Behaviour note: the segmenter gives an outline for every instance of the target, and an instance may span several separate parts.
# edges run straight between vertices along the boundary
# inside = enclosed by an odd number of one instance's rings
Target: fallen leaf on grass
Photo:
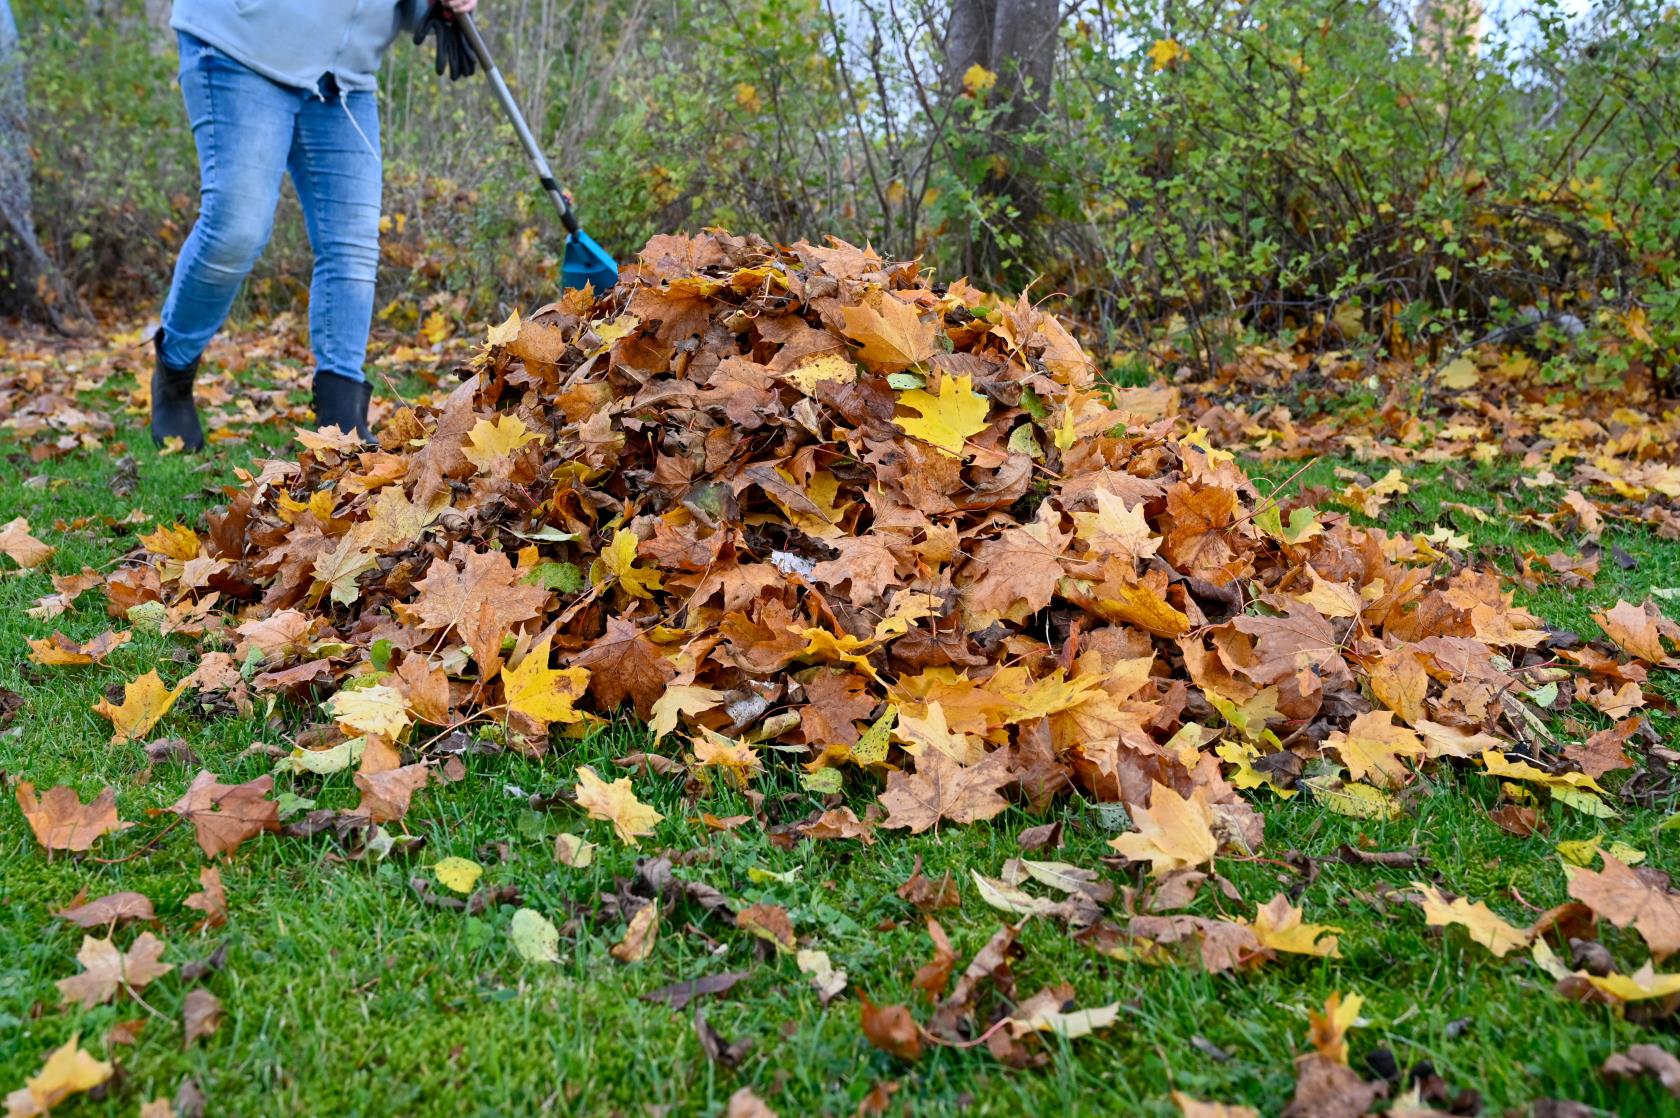
[[[1172,1099],[1179,1109],[1182,1118],[1260,1118],[1258,1111],[1250,1107],[1240,1105],[1200,1101],[1174,1089]]]
[[[539,963],[557,963],[561,962],[558,950],[559,934],[557,928],[545,917],[531,908],[521,908],[514,913],[509,926],[509,939],[518,955],[527,962]]]
[[[139,892],[123,892],[108,895],[84,904],[79,898],[64,908],[53,911],[53,915],[83,928],[92,928],[117,924],[127,920],[155,921],[153,904],[149,898]]]
[[[592,864],[596,847],[580,836],[569,832],[562,832],[556,835],[554,847],[555,860],[571,868],[585,868]]]
[[[34,783],[23,781],[16,786],[15,796],[38,841],[49,851],[86,851],[103,835],[133,827],[133,823],[121,821],[117,814],[114,789],[106,788],[91,802],[83,804],[74,790],[66,786],[53,787],[37,800]]]
[[[31,535],[29,522],[26,518],[18,517],[0,527],[0,552],[8,556],[22,568],[27,570],[37,566],[49,559],[56,552],[53,547],[45,544]]]
[[[79,1048],[79,1034],[73,1034],[69,1041],[49,1055],[39,1072],[25,1080],[25,1086],[6,1095],[7,1118],[32,1118],[46,1113],[72,1095],[88,1091],[108,1081],[114,1072],[113,1064],[95,1058]]]
[[[1604,870],[1597,872],[1584,867],[1566,866],[1568,895],[1582,902],[1619,928],[1633,927],[1642,937],[1658,962],[1680,949],[1680,897],[1652,883],[1607,851],[1602,851]]]
[[[137,990],[174,969],[173,965],[159,962],[167,945],[149,932],[143,932],[126,952],[119,950],[110,938],[101,939],[85,936],[77,957],[84,968],[83,972],[57,982],[64,1004],[80,1003],[86,1009],[109,1001],[119,989]]]
[[[651,955],[657,940],[660,923],[660,910],[658,900],[653,900],[638,909],[631,919],[622,940],[609,949],[612,956],[622,962],[631,963],[644,961]]]
[[[1673,1097],[1680,1098],[1680,1059],[1661,1047],[1651,1044],[1631,1045],[1625,1052],[1612,1053],[1602,1065],[1601,1072],[1605,1077],[1613,1079],[1632,1079],[1647,1075],[1654,1076]]]
[[[1606,611],[1595,612],[1592,617],[1616,645],[1631,656],[1652,664],[1670,664],[1672,660],[1663,643],[1664,638],[1680,642],[1680,625],[1666,617],[1654,603],[1649,601],[1641,608],[1618,598],[1617,604]]]
[[[630,777],[623,777],[609,783],[600,779],[591,766],[582,766],[577,770],[578,782],[575,788],[577,803],[585,809],[591,819],[611,822],[620,841],[635,847],[638,838],[652,835],[654,827],[665,818],[660,812],[636,799]]]
[[[847,972],[843,969],[834,967],[826,950],[802,949],[796,953],[796,963],[801,971],[810,976],[812,985],[819,994],[822,1004],[826,1006],[830,1001],[845,989],[848,979]]]
[[[111,740],[115,746],[142,739],[169,710],[185,688],[184,682],[173,689],[167,687],[154,669],[124,685],[124,701],[120,704],[114,704],[102,699],[94,705],[93,710],[111,720],[115,731]]]
[[[196,932],[222,926],[227,922],[227,900],[219,870],[215,865],[201,867],[199,875],[201,891],[190,895],[182,901],[183,906],[203,912],[205,917],[192,929]]]
[[[1291,905],[1286,895],[1281,892],[1257,910],[1252,926],[1255,936],[1263,949],[1320,957],[1339,958],[1337,932],[1343,931],[1340,927],[1305,923],[1302,910]]]
[[[920,1031],[908,1007],[903,1005],[876,1006],[868,997],[859,993],[861,1028],[866,1038],[877,1048],[903,1060],[913,1062],[919,1059],[923,1052],[923,1043]]]
[[[1563,754],[1587,775],[1596,778],[1608,772],[1628,767],[1633,763],[1623,750],[1626,742],[1645,720],[1639,717],[1626,718],[1609,728],[1593,734],[1583,743],[1565,744]]]
[[[364,771],[354,774],[353,782],[362,794],[355,810],[357,814],[364,815],[377,825],[400,820],[407,814],[413,794],[430,782],[430,769],[424,762],[375,772]]]
[[[889,815],[882,825],[888,828],[907,828],[915,835],[936,827],[943,819],[964,824],[992,818],[1009,807],[999,790],[1013,782],[1007,751],[992,751],[974,765],[964,766],[939,750],[924,750],[916,759],[913,774],[898,769],[888,774],[886,789],[879,798]]]
[[[736,916],[736,926],[775,946],[778,951],[793,951],[796,945],[791,919],[786,909],[777,905],[760,903],[741,909]]]
[[[657,989],[641,995],[643,1001],[664,1002],[674,1010],[681,1010],[698,997],[725,993],[741,982],[753,976],[751,971],[730,971],[675,983]]]
[[[1134,807],[1131,814],[1138,831],[1117,836],[1109,841],[1109,846],[1132,861],[1149,861],[1152,876],[1183,868],[1193,868],[1211,862],[1219,845],[1211,830],[1213,817],[1204,787],[1196,787],[1189,798],[1158,782],[1152,782],[1150,805]]]
[[[960,905],[960,894],[950,869],[937,879],[929,878],[923,874],[921,855],[917,854],[911,876],[897,888],[897,895],[920,911],[926,913]]]
[[[450,856],[439,860],[432,868],[434,875],[441,884],[455,892],[464,895],[470,894],[483,872],[483,867],[477,862],[457,856]]]
[[[129,631],[113,631],[109,630],[85,642],[78,642],[56,631],[46,639],[29,639],[30,660],[48,666],[78,666],[101,662],[114,651],[129,642],[133,633]]]
[[[219,1026],[223,1010],[221,1003],[211,992],[202,988],[196,988],[188,992],[183,1003],[184,1044],[189,1047],[195,1040],[211,1035]]]
[[[278,804],[265,798],[273,786],[273,776],[267,774],[239,785],[222,784],[210,770],[201,770],[181,798],[168,809],[193,823],[199,845],[207,858],[233,852],[244,842],[265,832],[278,832],[280,828]]]
[[[1519,948],[1525,947],[1533,940],[1530,931],[1515,927],[1496,914],[1483,902],[1471,902],[1461,896],[1448,902],[1440,891],[1425,883],[1414,881],[1413,885],[1422,895],[1422,905],[1427,923],[1433,926],[1459,925],[1464,927],[1472,939],[1500,958]]]
[[[730,1095],[724,1114],[724,1118],[778,1118],[777,1112],[772,1109],[748,1087],[742,1086]]]

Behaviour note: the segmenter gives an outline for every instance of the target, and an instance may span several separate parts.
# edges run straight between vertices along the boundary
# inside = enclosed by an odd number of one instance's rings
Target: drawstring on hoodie
[[[365,133],[349,109],[345,92],[339,87],[335,74],[327,73],[318,84],[314,95],[324,103],[328,100],[329,96],[337,101],[355,131],[370,155],[378,159],[379,153]]]

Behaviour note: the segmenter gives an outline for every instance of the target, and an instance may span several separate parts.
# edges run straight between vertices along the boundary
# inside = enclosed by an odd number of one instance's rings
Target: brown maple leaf
[[[962,824],[993,818],[1009,807],[1000,790],[1014,782],[1007,750],[992,751],[974,765],[963,766],[940,751],[929,749],[916,758],[914,773],[892,771],[880,800],[889,813],[882,825],[889,828],[907,828],[913,833],[921,833],[937,826],[943,819]]]
[[[199,875],[201,891],[187,896],[182,902],[184,907],[195,909],[204,913],[204,917],[192,930],[200,931],[224,925],[227,920],[227,900],[219,870],[215,865],[201,867]]]
[[[64,908],[53,911],[53,915],[83,928],[90,928],[115,925],[127,920],[151,921],[156,919],[151,899],[138,892],[121,892],[104,896],[90,902],[83,902],[81,896]]]
[[[115,803],[115,789],[106,788],[92,801],[84,805],[75,791],[67,786],[54,787],[37,799],[34,783],[24,781],[17,785],[15,794],[20,807],[41,845],[49,850],[86,851],[104,834],[123,830],[135,825],[118,819]]]
[[[613,711],[627,699],[633,703],[637,716],[645,721],[651,717],[653,704],[664,692],[668,683],[676,677],[676,667],[634,623],[619,617],[609,617],[605,634],[569,660],[571,666],[589,668],[588,690],[602,711]]]
[[[922,321],[917,309],[909,303],[888,293],[882,293],[879,309],[866,304],[841,307],[846,336],[862,344],[856,356],[877,373],[896,373],[927,361],[938,351],[937,341],[940,331],[935,323]]]
[[[280,828],[278,804],[265,798],[273,787],[273,776],[267,774],[239,785],[222,784],[210,770],[201,770],[181,798],[168,809],[194,823],[198,843],[207,858],[233,852],[242,843],[264,832],[278,832]]]
[[[1680,896],[1649,882],[1633,869],[1606,852],[1599,851],[1605,868],[1598,872],[1585,867],[1567,866],[1567,893],[1619,928],[1634,927],[1645,941],[1655,959],[1660,960],[1680,949]]]
[[[428,784],[430,775],[428,766],[422,763],[399,767],[377,772],[357,772],[353,779],[362,796],[355,810],[357,814],[367,815],[374,823],[381,824],[402,819],[407,812],[413,793]]]
[[[401,608],[425,630],[444,630],[478,623],[481,609],[488,606],[492,618],[505,633],[520,623],[538,616],[549,594],[542,586],[522,582],[504,552],[490,550],[478,551],[459,543],[451,551],[448,563],[433,564],[426,578],[414,584],[421,594],[415,601]]]
[[[219,1026],[223,1010],[220,1000],[207,989],[196,988],[188,992],[183,1001],[184,1044],[189,1046],[196,1040],[211,1035]]]
[[[1593,614],[1593,618],[1613,641],[1628,654],[1648,663],[1673,665],[1673,661],[1664,646],[1664,638],[1680,642],[1680,625],[1663,615],[1654,603],[1648,601],[1643,607],[1637,607],[1619,598],[1614,608]]]
[[[87,1009],[110,1000],[121,987],[136,991],[175,968],[159,961],[167,945],[149,932],[143,932],[126,952],[119,950],[111,939],[84,938],[77,957],[84,968],[84,972],[56,982],[66,1004],[79,1003]]]
[[[1628,767],[1633,763],[1624,750],[1625,744],[1645,721],[1639,717],[1630,717],[1592,735],[1583,743],[1572,743],[1564,745],[1562,753],[1587,775],[1596,778],[1608,772]]]
[[[1049,605],[1058,583],[1065,573],[1060,561],[1073,537],[1058,526],[1059,515],[1047,501],[1035,521],[1006,530],[996,539],[978,543],[958,580],[960,601],[969,615],[964,627],[972,632],[1000,619],[1018,623]]]

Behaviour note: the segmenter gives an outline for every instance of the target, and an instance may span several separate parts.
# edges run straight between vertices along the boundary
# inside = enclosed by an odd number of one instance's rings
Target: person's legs
[[[239,287],[268,239],[302,92],[272,82],[192,36],[180,33],[180,81],[200,160],[201,202],[199,215],[179,254],[155,343],[157,358],[152,381],[152,437],[160,446],[165,438],[179,437],[190,450],[203,445],[203,435],[191,392],[200,355],[227,315]]]
[[[269,80],[190,35],[180,34],[182,90],[193,131],[201,169],[201,207],[196,223],[182,247],[162,315],[162,354],[167,365],[178,369],[194,363],[225,320],[238,289],[269,238],[299,107],[307,95]]]
[[[318,423],[366,431],[367,390],[363,368],[372,313],[379,253],[378,236],[381,195],[380,133],[375,96],[371,91],[338,92],[328,81],[323,98],[313,98],[300,110],[288,166],[303,209],[315,258],[310,298],[311,341],[316,361],[315,383]]]

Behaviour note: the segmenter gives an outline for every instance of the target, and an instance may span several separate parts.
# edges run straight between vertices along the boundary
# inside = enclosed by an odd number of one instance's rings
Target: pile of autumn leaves
[[[1601,620],[1613,644],[1556,650],[1493,572],[1457,567],[1428,541],[1353,526],[1346,516],[1269,500],[1205,434],[1119,408],[1068,331],[1052,316],[847,245],[775,247],[753,238],[656,236],[614,290],[592,302],[581,294],[498,326],[448,398],[389,415],[372,450],[331,432],[303,433],[297,460],[267,462],[199,532],[180,525],[145,536],[146,555],[103,582],[114,615],[207,642],[198,670],[171,690],[152,672],[102,708],[121,743],[138,742],[187,690],[204,709],[246,709],[263,692],[319,701],[326,715],[276,767],[297,774],[354,770],[362,801],[348,812],[316,811],[286,829],[380,842],[428,782],[458,778],[464,740],[538,753],[627,712],[651,727],[645,771],[686,771],[696,797],[720,781],[745,792],[759,824],[792,838],[874,840],[877,829],[919,831],[991,819],[1016,801],[1036,811],[1064,794],[1124,806],[1117,860],[1146,864],[1152,880],[1117,923],[1090,881],[1058,863],[1021,862],[1005,880],[974,875],[986,901],[1012,914],[1064,920],[1098,950],[1125,959],[1187,954],[1212,970],[1255,967],[1281,951],[1331,955],[1336,941],[1280,895],[1245,922],[1168,914],[1193,899],[1218,853],[1259,850],[1267,800],[1309,792],[1331,810],[1365,818],[1396,818],[1420,767],[1447,760],[1504,780],[1506,824],[1533,829],[1540,796],[1595,815],[1613,810],[1598,777],[1625,766],[1636,720],[1568,749],[1539,736],[1528,693],[1626,700],[1680,631],[1653,608],[1620,604]],[[1606,1000],[1675,996],[1680,976],[1578,973],[1549,952],[1543,937],[1576,910],[1515,930],[1482,906],[1425,889],[1415,897],[1433,923],[1460,923],[1498,955],[1530,944],[1567,983]],[[212,857],[280,825],[269,778],[231,787],[204,772],[175,809]],[[1668,889],[1607,858],[1592,910],[1646,933],[1658,958],[1680,946],[1680,910]],[[25,810],[46,846],[78,850],[121,824],[111,803],[21,787]],[[632,776],[609,781],[584,767],[574,799],[626,843],[657,836],[661,815],[637,798]],[[790,819],[753,789],[766,765],[794,765],[824,809]],[[891,1008],[864,1021],[875,1042],[906,1055],[928,1031]],[[36,648],[43,663],[87,662],[108,652],[56,637]],[[842,794],[881,790],[860,816]],[[1049,1006],[1041,1029],[1072,1030]]]

